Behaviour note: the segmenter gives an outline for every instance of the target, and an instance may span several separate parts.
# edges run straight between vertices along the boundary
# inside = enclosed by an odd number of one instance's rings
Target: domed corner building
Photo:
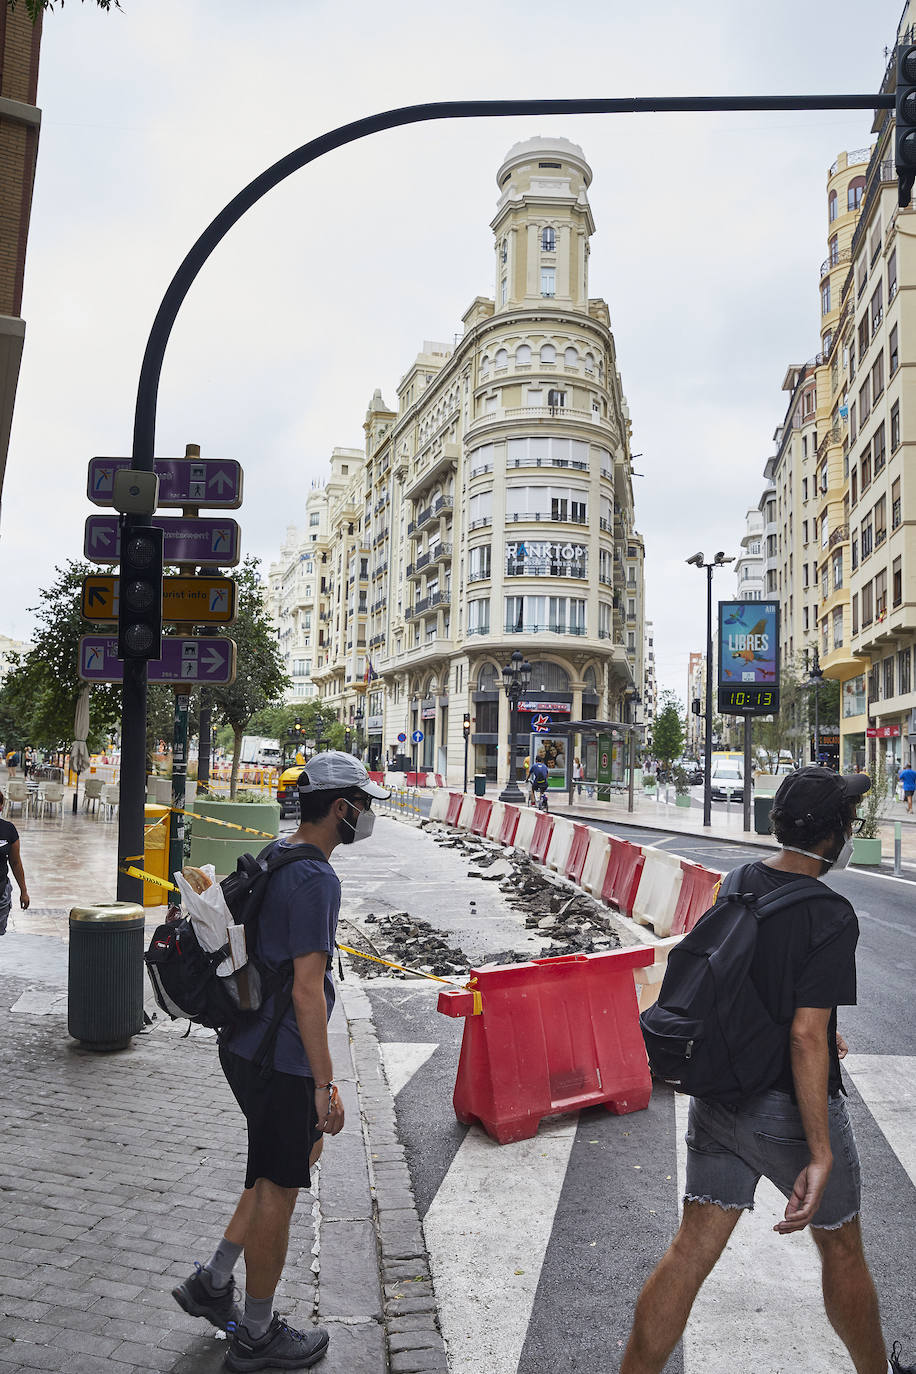
[[[576,720],[638,721],[644,670],[643,542],[634,527],[629,415],[619,376],[607,303],[589,295],[590,238],[596,229],[587,195],[593,174],[580,148],[565,139],[536,137],[512,146],[497,173],[499,198],[492,222],[496,298],[476,297],[463,317],[463,332],[453,345],[427,342],[399,383],[396,411],[375,391],[365,418],[365,461],[348,452],[346,483],[335,450],[332,481],[308,498],[309,520],[321,529],[324,580],[328,598],[313,601],[323,643],[310,643],[311,681],[342,721],[358,723],[368,742],[368,763],[376,768],[398,755],[460,787],[464,768],[463,715],[471,715],[468,770],[503,784],[508,776],[509,705],[501,674],[517,649],[531,665],[531,682],[520,703],[516,742],[518,771],[533,752],[559,774],[572,741],[555,728]],[[612,743],[611,771],[623,774],[623,738]]]

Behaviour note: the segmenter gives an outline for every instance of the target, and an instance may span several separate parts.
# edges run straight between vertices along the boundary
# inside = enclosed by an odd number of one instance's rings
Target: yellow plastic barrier
[[[170,807],[150,804],[144,807],[144,869],[151,877],[167,881],[168,875],[170,823]],[[154,882],[143,881],[143,906],[161,905],[163,901],[162,888]]]

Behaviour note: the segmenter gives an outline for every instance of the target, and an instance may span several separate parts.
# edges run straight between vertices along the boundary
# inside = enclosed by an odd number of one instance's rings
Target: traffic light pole
[[[175,690],[173,728],[171,813],[169,835],[169,876],[180,871],[184,863],[185,817],[187,764],[188,738],[188,724],[190,696],[186,687]],[[173,894],[173,900],[180,905],[180,894]]]
[[[839,94],[835,95],[621,98],[437,102],[385,111],[347,124],[311,140],[272,165],[240,191],[206,227],[178,268],[157,311],[145,349],[138,382],[133,435],[132,470],[153,472],[159,382],[167,344],[181,305],[203,266],[228,232],[261,198],[291,175],[326,154],[383,131],[420,123],[455,119],[596,114],[668,112],[863,110],[895,109],[895,94]],[[122,699],[122,771],[118,850],[119,856],[118,895],[121,900],[142,901],[142,881],[129,878],[122,872],[126,856],[142,854],[145,786],[146,662],[125,663]]]

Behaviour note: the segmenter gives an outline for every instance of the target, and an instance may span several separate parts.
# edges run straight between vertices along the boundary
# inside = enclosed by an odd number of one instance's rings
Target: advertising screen
[[[777,602],[753,601],[719,602],[718,685],[718,711],[723,714],[743,715],[747,714],[764,715],[775,714],[779,707],[779,607]]]

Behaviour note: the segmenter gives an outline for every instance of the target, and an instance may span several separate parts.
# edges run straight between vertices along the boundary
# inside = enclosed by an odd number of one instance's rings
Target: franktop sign
[[[236,566],[240,560],[240,528],[236,521],[228,518],[207,519],[157,516],[150,523],[164,530],[163,560],[167,564],[187,563],[222,566]],[[87,516],[84,541],[84,557],[98,563],[114,563],[120,561],[120,524],[118,515]]]
[[[159,478],[159,507],[177,507],[192,505],[214,508],[235,509],[242,504],[242,468],[236,460],[185,458],[154,460],[154,471]],[[87,493],[90,501],[99,506],[112,506],[115,472],[131,467],[131,459],[94,457],[89,462]]]

